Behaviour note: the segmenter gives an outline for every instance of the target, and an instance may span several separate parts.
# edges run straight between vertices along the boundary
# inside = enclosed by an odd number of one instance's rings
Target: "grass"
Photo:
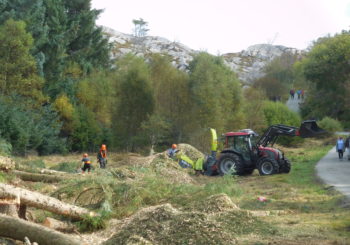
[[[240,244],[350,244],[350,220],[349,209],[341,207],[344,198],[338,193],[328,189],[316,179],[314,168],[317,161],[329,151],[332,145],[324,146],[322,141],[312,141],[308,139],[299,148],[284,148],[283,150],[292,163],[292,169],[290,173],[270,176],[259,176],[256,170],[251,176],[237,177],[226,176],[220,177],[195,176],[186,170],[177,170],[179,175],[189,174],[193,181],[185,183],[168,175],[164,175],[160,168],[174,169],[170,164],[159,165],[155,168],[129,163],[120,155],[114,155],[109,166],[118,167],[116,162],[122,162],[120,168],[101,170],[97,169],[93,174],[82,176],[60,183],[57,190],[52,195],[61,199],[74,203],[78,197],[79,204],[92,202],[91,208],[96,212],[102,212],[106,204],[110,212],[101,219],[87,219],[79,226],[83,230],[91,230],[104,228],[104,219],[111,217],[123,219],[132,215],[139,210],[146,207],[169,203],[177,209],[184,211],[188,215],[199,210],[208,210],[199,207],[209,205],[207,198],[214,195],[222,193],[226,195],[243,210],[253,210],[267,214],[260,217],[248,219],[247,213],[227,212],[214,217],[211,221],[227,234],[235,234]],[[54,159],[59,160],[62,170],[70,167],[77,157],[68,156],[66,160],[58,156]],[[267,201],[263,202],[257,200],[259,196],[266,197]],[[48,163],[51,167],[56,164]],[[203,221],[207,218],[200,216]]]

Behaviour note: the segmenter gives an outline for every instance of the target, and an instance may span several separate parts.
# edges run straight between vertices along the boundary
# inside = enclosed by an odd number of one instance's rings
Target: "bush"
[[[343,129],[342,125],[341,124],[338,120],[330,118],[331,117],[325,117],[320,121],[318,123],[319,127],[320,127],[325,130],[329,132],[329,133],[333,133],[337,131],[342,131]]]
[[[292,111],[285,105],[281,103],[277,102],[266,101],[264,104],[263,109],[264,116],[267,124],[269,126],[276,124],[283,124],[289,126],[293,126],[300,127],[301,122],[301,118],[300,117],[297,113]],[[278,143],[287,146],[295,145],[300,143],[304,140],[300,137],[296,137],[282,136],[278,138]]]
[[[4,139],[0,138],[0,155],[8,156],[11,155],[12,151],[12,145]]]

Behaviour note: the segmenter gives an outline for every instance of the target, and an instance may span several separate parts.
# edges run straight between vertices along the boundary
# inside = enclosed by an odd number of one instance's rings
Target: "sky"
[[[215,55],[240,51],[252,45],[262,43],[285,46],[300,49],[306,49],[317,38],[338,33],[350,29],[350,0],[175,0],[92,0],[92,8],[103,10],[97,21],[97,25],[102,25],[127,34],[132,34],[134,26],[132,20],[141,18],[147,22],[150,36],[159,36],[169,40],[179,42],[195,50],[206,51]]]

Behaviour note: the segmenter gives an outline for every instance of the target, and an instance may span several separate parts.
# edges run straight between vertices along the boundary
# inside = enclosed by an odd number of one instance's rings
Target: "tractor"
[[[326,132],[319,127],[313,119],[302,122],[300,128],[278,124],[269,127],[259,139],[257,133],[250,129],[244,129],[237,132],[229,132],[224,134],[224,150],[220,152],[218,159],[217,156],[217,135],[215,129],[211,129],[212,141],[211,154],[204,159],[198,159],[196,162],[183,155],[179,155],[179,161],[189,161],[194,169],[201,171],[206,175],[225,175],[229,174],[246,175],[252,174],[255,169],[258,169],[260,175],[271,175],[281,173],[289,173],[291,169],[291,164],[282,151],[272,147],[280,135],[291,136],[299,136],[304,138],[317,136]]]

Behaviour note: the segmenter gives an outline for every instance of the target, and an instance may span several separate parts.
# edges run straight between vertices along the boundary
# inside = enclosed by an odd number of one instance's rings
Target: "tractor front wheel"
[[[218,161],[218,170],[221,176],[222,175],[233,175],[235,174],[240,175],[244,175],[245,171],[244,170],[244,164],[239,156],[233,153],[222,153]]]
[[[265,157],[262,157],[258,162],[257,167],[260,174],[261,175],[271,175],[275,174],[279,172],[279,166],[276,160]]]
[[[280,173],[289,173],[291,169],[291,164],[289,160],[287,159],[285,159],[280,167]]]

